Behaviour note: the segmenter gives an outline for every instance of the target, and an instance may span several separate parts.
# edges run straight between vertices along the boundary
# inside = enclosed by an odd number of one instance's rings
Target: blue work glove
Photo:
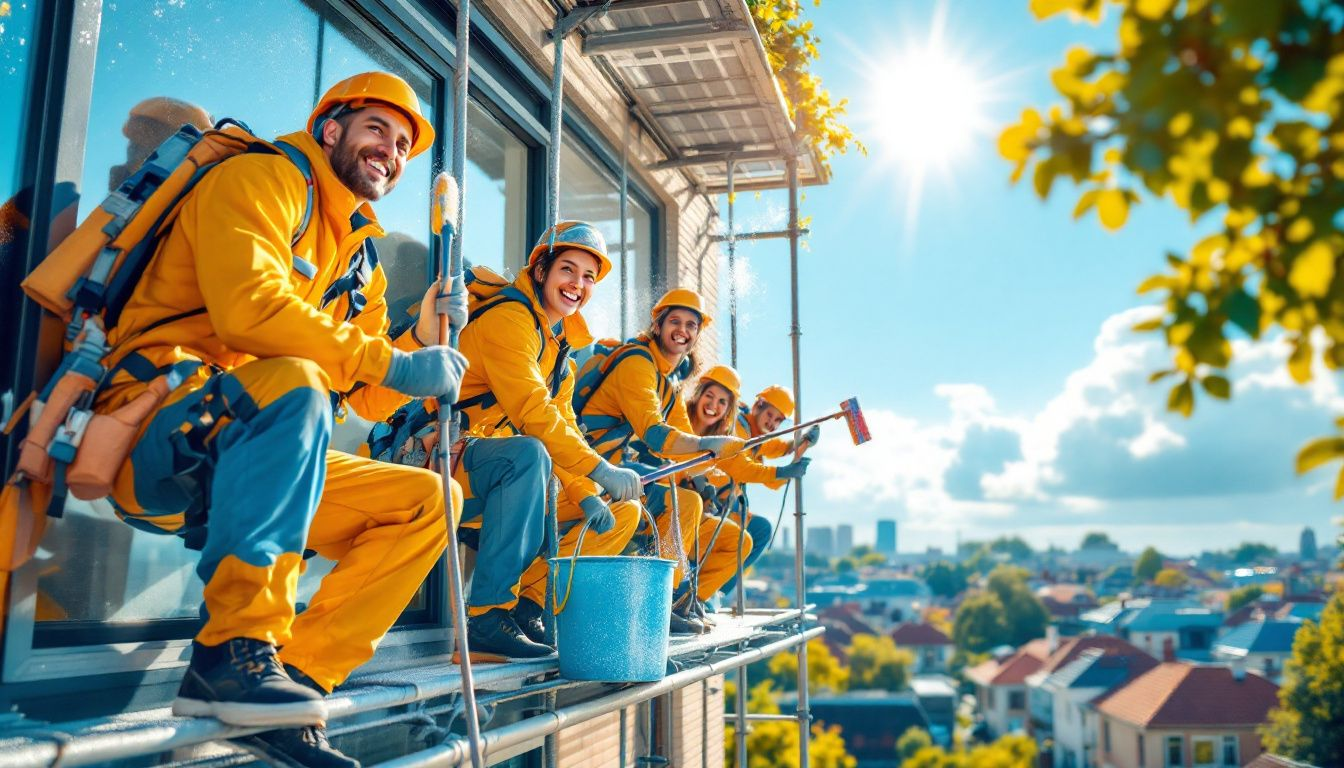
[[[701,436],[699,440],[699,450],[712,452],[716,458],[722,458],[734,455],[741,452],[745,447],[746,441],[737,437],[727,436]]]
[[[801,458],[787,465],[776,467],[776,477],[779,479],[796,479],[804,476],[810,463],[811,458]]]
[[[696,476],[691,479],[691,485],[700,496],[707,506],[717,498],[717,490],[704,476]]]
[[[436,345],[409,352],[394,349],[391,363],[382,383],[386,387],[413,397],[443,397],[453,402],[457,399],[462,376],[468,366],[467,359],[451,347]]]
[[[596,496],[589,496],[581,501],[579,506],[585,520],[590,522],[590,528],[595,532],[601,534],[608,532],[615,526],[615,517],[607,504],[600,498]]]
[[[423,345],[432,345],[438,343],[439,317],[440,313],[447,314],[451,331],[460,332],[468,322],[468,299],[463,277],[460,273],[452,280],[449,292],[441,295],[439,281],[432,283],[422,298],[419,314],[414,331],[414,337]]]
[[[639,473],[633,470],[615,466],[604,460],[600,460],[599,464],[587,475],[600,485],[611,497],[615,501],[627,501],[640,498],[642,488]]]
[[[803,434],[802,442],[807,443],[812,446],[816,445],[819,439],[820,433],[820,425],[814,425]]]

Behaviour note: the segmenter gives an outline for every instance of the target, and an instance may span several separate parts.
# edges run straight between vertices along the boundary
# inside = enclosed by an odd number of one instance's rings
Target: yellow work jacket
[[[583,317],[577,312],[563,319],[558,332],[550,325],[527,272],[516,279],[512,286],[528,303],[494,296],[473,311],[473,317],[460,335],[459,348],[470,364],[461,384],[458,407],[467,419],[467,436],[492,437],[524,434],[542,441],[570,500],[577,502],[598,493],[597,485],[587,477],[602,459],[584,440],[571,405],[576,371],[567,351],[593,342]],[[555,395],[551,391],[551,375],[561,375]],[[557,359],[564,351],[560,370],[556,371]]]
[[[671,377],[676,366],[661,353],[656,342],[641,333],[633,342],[647,351],[649,356],[631,354],[618,361],[587,399],[579,416],[580,422],[588,427],[589,437],[597,452],[613,463],[622,463],[625,446],[633,439],[641,441],[655,453],[674,460],[680,457],[667,453],[664,448],[682,436],[696,440],[684,403],[677,395]],[[610,355],[621,354],[619,348]]]
[[[728,479],[740,483],[760,483],[774,490],[782,487],[788,481],[777,478],[776,467],[766,464],[763,460],[778,458],[788,455],[793,449],[792,441],[784,438],[776,438],[716,462],[715,468],[725,476],[710,476],[715,485],[725,485]],[[734,426],[734,435],[744,440],[756,437],[750,418],[750,411],[745,405],[739,405],[739,411]]]
[[[311,163],[314,187],[311,220],[301,240],[290,248],[306,208],[307,184],[301,171],[285,156],[252,152],[228,159],[206,175],[183,202],[180,215],[135,288],[110,338],[110,365],[136,350],[157,367],[192,358],[226,371],[254,359],[295,356],[315,362],[327,376],[331,390],[342,394],[363,383],[347,400],[357,413],[370,420],[382,420],[410,398],[381,386],[395,347],[409,351],[419,346],[408,332],[394,342],[387,337],[386,278],[380,266],[374,266],[363,289],[365,309],[347,322],[348,296],[323,303],[324,292],[347,271],[366,238],[384,235],[368,204],[357,205],[354,195],[339,181],[319,145],[308,133],[296,132],[279,138],[301,150]],[[141,391],[132,376],[121,370],[99,402],[100,411],[115,408]]]

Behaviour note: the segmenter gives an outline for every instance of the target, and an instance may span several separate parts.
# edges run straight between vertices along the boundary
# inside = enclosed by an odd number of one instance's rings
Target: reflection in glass
[[[322,19],[309,4],[295,0],[194,0],[188,3],[157,4],[150,14],[138,3],[104,3],[81,179],[81,218],[100,202],[109,185],[130,172],[166,132],[202,113],[239,118],[265,139],[303,128],[315,98],[326,88],[351,74],[376,69],[393,71],[412,83],[428,112],[433,95],[432,79],[427,72],[413,71],[381,43],[352,28],[337,14]],[[107,504],[72,504],[64,519],[53,521],[38,557],[38,621],[128,622],[197,616],[203,587],[194,572],[199,555],[184,548],[179,538],[136,531],[115,518]],[[388,234],[380,251],[392,290],[388,298],[398,301],[424,293],[423,265],[428,248],[429,159],[426,154],[408,165],[396,189],[374,206]],[[300,603],[310,598],[331,562],[310,560],[300,584]],[[20,109],[0,108],[0,136],[13,136],[6,127]],[[7,55],[7,37],[0,36],[0,65],[17,66]],[[167,110],[148,119],[142,112],[148,99]],[[0,89],[0,105],[5,105],[23,89]],[[10,183],[11,165],[0,166],[0,184]],[[0,162],[12,163],[7,145],[0,145]]]
[[[18,285],[24,270],[24,257],[32,210],[32,189],[27,189],[20,193],[23,154],[21,145],[23,122],[28,113],[29,81],[32,71],[31,62],[32,38],[37,8],[34,3],[10,4],[9,14],[0,18],[0,328],[13,329],[18,327],[20,306]],[[9,387],[14,373],[18,348],[16,334],[9,332],[0,337],[0,393]],[[61,205],[62,190],[57,190],[57,205]],[[67,199],[70,191],[63,191]]]
[[[464,255],[472,264],[488,266],[498,271],[506,267],[517,272],[523,267],[531,243],[527,242],[527,147],[484,109],[472,101],[468,114],[465,230]]]

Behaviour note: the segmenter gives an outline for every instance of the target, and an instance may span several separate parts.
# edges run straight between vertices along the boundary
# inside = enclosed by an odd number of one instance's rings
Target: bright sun
[[[882,154],[887,155],[908,172],[921,176],[931,168],[946,169],[966,153],[986,120],[981,113],[983,98],[981,80],[968,65],[954,57],[934,40],[927,44],[909,48],[889,60],[880,73],[875,73],[870,95],[876,143],[880,144]]]

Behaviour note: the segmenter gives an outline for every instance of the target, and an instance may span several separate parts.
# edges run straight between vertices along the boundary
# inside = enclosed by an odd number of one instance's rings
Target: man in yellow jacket
[[[251,152],[225,161],[199,182],[135,288],[110,339],[115,374],[97,404],[106,413],[137,396],[153,376],[168,371],[175,387],[146,425],[116,481],[113,500],[122,519],[143,530],[181,535],[202,552],[198,573],[205,584],[202,623],[173,711],[178,715],[209,716],[241,726],[295,726],[242,740],[271,760],[306,765],[359,765],[331,748],[322,729],[327,715],[324,696],[367,660],[443,551],[447,532],[440,478],[431,472],[377,462],[328,450],[334,408],[350,407],[366,418],[381,419],[413,397],[455,396],[466,360],[446,346],[421,346],[410,333],[390,341],[382,273],[368,239],[383,234],[368,205],[394,188],[407,161],[431,147],[435,134],[410,86],[394,75],[377,72],[348,77],[325,94],[309,118],[308,130],[280,137],[289,156]],[[338,562],[303,613],[295,615],[296,587],[306,549]],[[425,297],[419,339],[438,338],[434,288]],[[449,313],[465,324],[463,303]]]
[[[653,308],[651,327],[633,339],[586,363],[577,383],[574,406],[589,443],[609,461],[639,466],[640,462],[627,450],[635,440],[658,457],[673,459],[708,451],[722,458],[741,451],[746,441],[731,435],[695,435],[682,400],[677,394],[680,384],[694,367],[693,351],[704,328],[711,320],[698,293],[687,289],[675,289],[665,294]],[[675,488],[681,540],[670,542],[685,552],[693,551],[703,507],[701,497],[691,489]],[[660,539],[668,540],[673,516],[668,514],[670,481],[646,487],[646,504],[657,520]],[[669,621],[674,633],[705,632],[704,626],[685,613],[675,610]],[[674,575],[674,584],[680,584],[683,575],[680,567]]]

